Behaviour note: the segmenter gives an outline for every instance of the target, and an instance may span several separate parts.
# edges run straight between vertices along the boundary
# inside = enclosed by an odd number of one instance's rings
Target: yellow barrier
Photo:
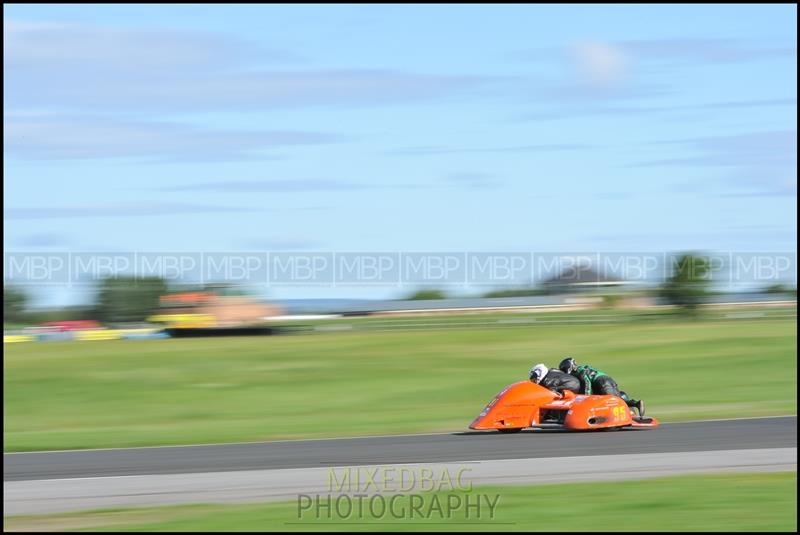
[[[105,329],[101,330],[94,330],[76,331],[74,332],[75,340],[110,340],[121,339],[122,335],[120,330],[110,329]]]
[[[36,339],[30,335],[4,335],[4,343],[14,343],[34,341]]]
[[[208,314],[162,314],[148,317],[147,321],[158,323],[164,323],[167,327],[182,328],[207,328],[217,326],[216,317]]]
[[[154,334],[160,332],[160,328],[136,328],[134,329],[101,329],[74,331],[71,333],[72,337],[67,339],[88,341],[95,340],[114,340],[121,339],[128,335],[133,335]],[[37,341],[37,335],[4,335],[4,343],[15,343]]]

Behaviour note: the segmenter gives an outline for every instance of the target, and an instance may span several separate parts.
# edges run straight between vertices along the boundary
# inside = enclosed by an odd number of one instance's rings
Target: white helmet
[[[537,384],[546,376],[549,370],[545,364],[541,363],[531,368],[529,376],[531,381]]]

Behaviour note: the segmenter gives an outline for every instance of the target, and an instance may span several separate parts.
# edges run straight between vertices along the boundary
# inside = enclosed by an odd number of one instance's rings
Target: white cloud
[[[594,42],[579,42],[571,46],[572,56],[581,74],[590,85],[600,87],[616,86],[623,83],[629,72],[629,58],[622,48],[612,43]]]
[[[548,144],[540,144],[509,146],[491,147],[464,147],[442,146],[415,146],[396,149],[386,151],[386,154],[399,155],[405,156],[410,155],[416,156],[452,154],[489,153],[508,153],[519,152],[524,153],[572,151],[589,148],[587,144],[573,143],[550,143]]]
[[[341,136],[317,132],[293,131],[258,131],[203,129],[182,123],[158,121],[133,121],[100,116],[54,115],[30,113],[11,113],[4,116],[4,151],[8,155],[28,159],[138,158],[181,160],[201,160],[238,159],[263,155],[264,150],[284,146],[329,143],[341,140]]]
[[[108,27],[82,24],[15,21],[4,21],[4,65],[11,69],[45,69],[59,71],[74,70],[86,74],[100,71],[104,73],[134,73],[147,76],[158,73],[227,67],[248,59],[273,60],[286,60],[292,56],[280,51],[263,49],[231,37],[208,32],[169,29]]]
[[[148,201],[130,201],[122,202],[96,204],[5,208],[4,213],[4,219],[42,219],[112,217],[146,217],[164,215],[214,213],[249,212],[256,210],[245,207],[195,204],[174,202]]]
[[[725,62],[739,62],[787,57],[796,55],[796,48],[792,46],[765,46],[740,39],[724,38],[674,38],[672,39],[659,39],[619,41],[617,45],[625,50],[628,54],[644,60],[654,61],[659,60],[680,61],[689,63],[702,64]]]
[[[159,188],[160,190],[181,192],[186,191],[208,191],[224,193],[231,193],[242,192],[246,193],[269,192],[283,193],[288,192],[299,192],[303,193],[312,192],[325,192],[350,191],[368,188],[368,186],[352,182],[337,180],[303,179],[285,180],[277,179],[275,180],[223,180],[219,181],[185,184]]]
[[[60,76],[51,72],[40,72],[35,76],[7,76],[6,102],[15,108],[66,107],[73,109],[139,111],[244,110],[320,106],[364,106],[408,102],[445,97],[464,93],[487,84],[491,79],[475,76],[427,75],[393,71],[360,69],[352,70],[257,71],[234,73],[205,72],[182,76],[141,77],[134,73],[120,77],[110,72],[101,78],[81,78],[71,72]]]
[[[703,168],[716,168],[724,171],[721,183],[727,190],[722,194],[741,196],[797,196],[797,135],[795,130],[783,130],[781,131],[767,131],[668,141],[664,145],[675,145],[693,151],[693,155],[642,162],[636,166],[657,167],[673,166]],[[685,184],[679,184],[680,189],[686,189]]]
[[[567,76],[561,79],[540,79],[534,89],[537,96],[550,102],[562,101],[568,104],[635,100],[666,95],[675,91],[663,82],[648,76],[666,69],[685,69],[734,63],[782,59],[786,60],[796,56],[796,47],[791,43],[770,44],[742,39],[706,38],[652,39],[610,41],[590,40],[576,41],[566,45],[550,47],[519,53],[514,56],[538,62],[546,62],[567,68]],[[559,114],[572,110],[555,110]],[[553,110],[548,109],[545,114],[552,114]]]
[[[294,58],[285,52],[264,49],[228,36],[213,33],[144,28],[135,29],[67,24],[31,24],[12,21],[4,23],[4,42],[5,106],[17,109],[38,109],[45,108],[124,111],[135,110],[171,111],[235,109],[254,109],[303,106],[358,106],[400,102],[448,96],[476,88],[494,79],[489,77],[428,74],[371,69],[270,69],[273,63]]]

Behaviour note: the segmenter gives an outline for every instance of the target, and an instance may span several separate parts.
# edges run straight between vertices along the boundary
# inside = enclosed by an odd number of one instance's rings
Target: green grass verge
[[[605,324],[535,324],[501,328],[483,325],[467,328],[386,332],[354,331],[259,337],[7,344],[4,348],[4,451],[255,441],[282,438],[406,433],[464,429],[489,399],[508,383],[527,377],[527,370],[538,361],[554,365],[566,354],[605,370],[632,396],[646,399],[649,413],[666,421],[702,418],[796,414],[796,317],[766,317],[749,319],[692,321],[683,319]],[[752,380],[757,369],[771,370],[768,383]],[[497,314],[494,319],[514,318],[510,314]]]
[[[319,518],[312,508],[298,516],[298,502],[254,505],[201,505],[113,510],[55,515],[4,518],[4,530],[166,531],[484,531],[610,531],[707,531],[726,532],[749,531],[797,531],[797,472],[761,474],[684,476],[634,481],[528,486],[474,487],[471,492],[423,493],[424,503],[412,516],[408,499],[396,500],[394,511],[382,514],[379,506],[375,505],[375,515],[370,515],[368,505],[349,514],[326,516],[324,508]],[[496,504],[493,517],[485,504],[480,513],[474,508],[467,514],[463,505],[468,494],[473,505],[481,494]],[[441,512],[432,507],[434,500],[442,506]]]

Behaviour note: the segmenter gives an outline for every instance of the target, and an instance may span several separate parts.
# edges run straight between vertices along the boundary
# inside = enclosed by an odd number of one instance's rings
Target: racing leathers
[[[644,405],[643,401],[630,398],[625,392],[620,390],[614,379],[602,371],[587,365],[580,365],[575,370],[572,375],[579,379],[581,390],[583,394],[613,395],[619,397],[625,401],[628,407],[635,407],[639,410],[640,416],[643,416],[644,410]]]
[[[566,389],[577,394],[581,392],[581,385],[580,380],[572,375],[563,372],[557,369],[549,369],[546,375],[539,383],[539,385],[562,394]]]

